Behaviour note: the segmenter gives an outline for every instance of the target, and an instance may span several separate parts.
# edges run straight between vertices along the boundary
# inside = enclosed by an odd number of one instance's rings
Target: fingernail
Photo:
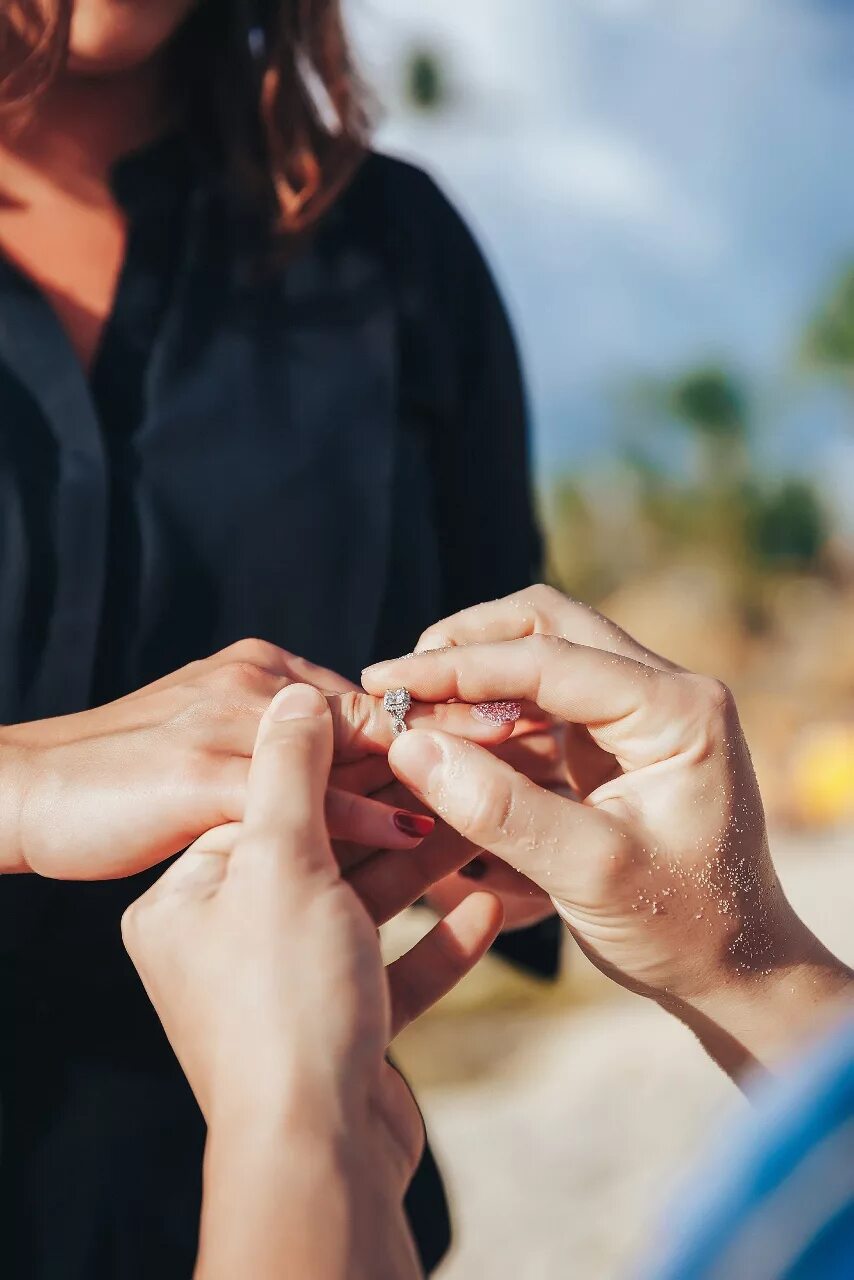
[[[476,857],[468,864],[459,870],[459,875],[465,878],[473,880],[482,880],[488,872],[488,866],[485,860],[480,857]]]
[[[434,634],[423,641],[425,642],[419,644],[415,652],[419,654],[443,651],[450,647],[448,638],[442,635]]]
[[[327,707],[327,702],[324,696],[313,686],[302,684],[293,684],[279,691],[271,702],[268,713],[271,720],[282,721],[322,716]]]
[[[442,747],[433,734],[423,731],[409,731],[396,738],[390,750],[389,757],[395,773],[406,783],[423,792],[429,789],[432,775],[436,769],[442,766],[444,759]]]
[[[472,713],[473,717],[482,721],[497,725],[501,725],[518,721],[521,717],[522,709],[521,703],[517,701],[492,701],[472,706]]]
[[[427,815],[420,815],[398,810],[392,819],[397,829],[407,836],[422,839],[430,835],[435,826],[435,819]]]
[[[363,678],[370,674],[404,658],[413,656],[411,654],[405,654],[398,657],[380,660],[368,666],[362,670],[361,674]]]

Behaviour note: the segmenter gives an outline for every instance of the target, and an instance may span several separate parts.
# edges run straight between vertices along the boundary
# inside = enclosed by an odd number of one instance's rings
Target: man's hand
[[[581,798],[575,800],[546,791],[488,752],[439,733],[413,733],[393,745],[389,760],[400,780],[467,838],[519,869],[549,894],[572,934],[597,966],[623,986],[656,999],[695,1028],[724,1066],[735,1072],[754,1058],[765,1061],[805,1025],[829,996],[850,988],[851,974],[834,960],[794,914],[783,893],[770,857],[761,798],[732,697],[721,683],[686,673],[645,650],[606,619],[545,587],[473,609],[452,622],[459,645],[379,665],[363,674],[367,690],[397,682],[428,703],[450,698],[474,704],[497,699],[525,699],[570,727],[567,777]]]

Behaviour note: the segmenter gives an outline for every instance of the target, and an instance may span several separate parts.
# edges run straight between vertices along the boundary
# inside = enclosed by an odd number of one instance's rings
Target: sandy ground
[[[558,989],[546,991],[515,976],[496,960],[483,965],[458,994],[398,1042],[398,1058],[414,1083],[452,1195],[457,1243],[440,1280],[538,1280],[569,1275],[589,1280],[610,1280],[631,1275],[654,1232],[666,1228],[666,1204],[677,1181],[722,1118],[736,1120],[743,1103],[682,1027],[643,1001],[617,993],[574,952],[568,956],[568,976]],[[854,964],[854,831],[816,837],[781,837],[774,845],[784,881],[795,906],[835,952]]]

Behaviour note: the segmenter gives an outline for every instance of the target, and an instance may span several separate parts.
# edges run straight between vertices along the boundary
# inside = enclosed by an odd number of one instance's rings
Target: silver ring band
[[[384,709],[389,713],[393,721],[393,731],[396,737],[406,731],[407,727],[405,718],[411,707],[412,701],[409,691],[405,687],[386,691],[383,700]]]

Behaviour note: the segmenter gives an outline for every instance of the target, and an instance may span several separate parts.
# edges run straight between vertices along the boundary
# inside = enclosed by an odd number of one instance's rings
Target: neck
[[[16,172],[22,177],[26,173],[78,192],[81,196],[105,186],[112,165],[121,157],[153,141],[172,121],[168,91],[166,57],[161,57],[123,74],[100,77],[63,75],[38,102],[30,119],[17,128],[0,131],[0,167],[4,191]]]

